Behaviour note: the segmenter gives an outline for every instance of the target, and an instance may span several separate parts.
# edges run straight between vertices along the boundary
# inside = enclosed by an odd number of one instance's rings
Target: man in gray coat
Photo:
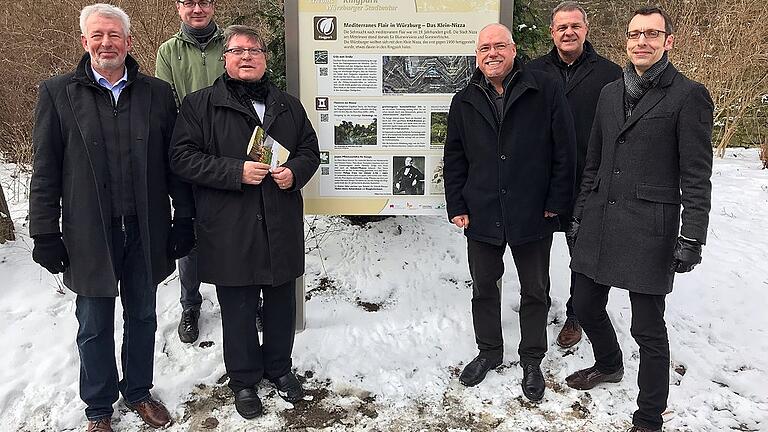
[[[80,356],[80,396],[85,403],[89,431],[111,431],[112,406],[121,393],[128,409],[136,410],[143,420],[152,427],[160,427],[170,422],[169,414],[163,405],[151,396],[156,318],[156,286],[174,270],[173,260],[186,254],[195,245],[192,230],[172,224],[169,197],[173,198],[176,218],[193,217],[191,189],[170,173],[167,154],[176,114],[172,91],[167,83],[140,73],[136,62],[128,53],[131,47],[130,20],[123,10],[107,4],[96,4],[83,8],[80,16],[81,38],[85,53],[75,71],[49,79],[40,84],[33,137],[35,154],[30,196],[30,234],[34,240],[33,259],[53,274],[64,272],[64,284],[76,294],[75,312],[78,322],[77,345]],[[124,324],[120,380],[115,357],[114,322],[115,299],[119,295],[122,303]]]
[[[638,410],[634,412],[632,432],[661,431],[667,401],[669,381],[669,343],[664,319],[665,297],[672,289],[675,273],[688,272],[701,261],[701,249],[706,240],[711,190],[713,104],[706,87],[685,77],[669,62],[667,54],[674,42],[672,22],[660,8],[644,8],[635,12],[628,26],[627,37],[628,64],[624,71],[624,78],[606,86],[601,94],[591,135],[581,189],[574,212],[574,223],[566,236],[574,246],[571,268],[575,273],[574,307],[578,318],[593,346],[595,365],[569,375],[565,380],[571,388],[586,390],[604,382],[619,382],[623,376],[622,354],[606,308],[610,286],[629,290],[632,312],[631,334],[640,347]]]

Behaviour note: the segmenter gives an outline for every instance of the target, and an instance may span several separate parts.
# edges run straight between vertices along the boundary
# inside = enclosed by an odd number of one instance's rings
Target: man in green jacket
[[[186,95],[211,85],[225,71],[221,58],[223,51],[223,38],[222,31],[213,20],[214,8],[214,0],[178,0],[175,5],[182,22],[181,30],[159,47],[157,54],[155,76],[171,84],[178,108]],[[178,329],[180,340],[185,343],[194,343],[199,335],[198,322],[202,300],[200,292],[200,281],[197,274],[197,253],[195,248],[188,256],[178,260],[181,295],[180,300],[183,310]]]

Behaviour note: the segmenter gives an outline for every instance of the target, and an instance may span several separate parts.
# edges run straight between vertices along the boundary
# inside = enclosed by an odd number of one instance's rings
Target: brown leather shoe
[[[88,425],[87,432],[113,432],[113,429],[111,427],[111,417],[105,417],[95,420],[89,420]]]
[[[169,413],[162,403],[154,399],[151,396],[133,405],[126,402],[126,406],[138,414],[146,424],[154,428],[160,428],[170,424],[171,421]]]
[[[569,348],[577,344],[582,338],[582,329],[578,322],[575,318],[569,317],[566,320],[558,335],[556,342],[561,348]]]
[[[606,374],[599,371],[595,366],[577,371],[567,377],[566,378],[566,384],[570,387],[579,390],[587,390],[591,389],[597,385],[604,382],[613,383],[617,383],[621,381],[623,377],[623,368],[611,374]]]

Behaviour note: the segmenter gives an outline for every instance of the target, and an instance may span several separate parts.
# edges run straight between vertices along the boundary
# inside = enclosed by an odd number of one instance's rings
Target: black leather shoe
[[[260,416],[263,412],[263,406],[255,388],[245,388],[235,393],[235,406],[236,410],[243,418],[250,419]]]
[[[476,385],[483,381],[489,371],[501,365],[502,359],[479,355],[465,366],[459,378],[460,383],[467,387],[471,387]]]
[[[294,403],[304,398],[304,390],[301,384],[292,372],[289,372],[278,378],[269,380],[275,385],[279,396],[287,402]]]
[[[199,338],[199,331],[198,322],[200,314],[200,310],[189,310],[187,311],[183,311],[178,328],[178,332],[181,342],[186,343],[193,343]]]
[[[527,365],[522,365],[523,371],[523,378],[521,384],[524,395],[530,400],[535,402],[540,401],[543,397],[545,389],[545,381],[539,365],[529,364]]]
[[[622,380],[624,370],[622,368],[615,372],[610,374],[606,374],[599,371],[595,365],[591,367],[577,371],[566,377],[566,384],[570,387],[579,390],[587,390],[591,389],[597,385],[604,382],[613,383],[617,383]]]
[[[628,432],[661,432],[661,429],[653,429],[637,426],[632,426],[634,427],[630,428]]]

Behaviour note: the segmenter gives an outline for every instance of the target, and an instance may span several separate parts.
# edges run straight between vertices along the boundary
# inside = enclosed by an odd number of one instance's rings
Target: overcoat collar
[[[485,84],[485,77],[477,67],[470,81],[467,91],[462,100],[472,105],[495,130],[498,129],[496,118],[492,104],[493,103],[483,87]],[[505,101],[504,116],[506,116],[516,101],[528,90],[538,91],[539,87],[533,76],[522,64],[518,59],[515,59],[515,65],[510,73],[517,74],[507,83],[505,91]]]
[[[612,83],[608,89],[610,92],[607,99],[610,101],[610,109],[620,134],[626,131],[661,101],[666,95],[668,87],[671,85],[678,73],[677,69],[670,63],[659,78],[658,84],[647,91],[645,95],[641,98],[628,119],[624,119],[624,83],[623,79]]]
[[[596,62],[599,60],[597,54],[589,41],[585,41],[584,46],[584,50],[581,57],[576,62],[581,62],[575,70],[573,75],[565,85],[565,89],[566,95],[578,86],[578,84],[593,72]],[[556,47],[553,47],[550,52],[547,58],[547,62],[551,63],[556,67],[561,67],[557,64],[562,61],[560,58]]]
[[[226,72],[214,81],[211,100],[214,106],[222,107],[237,111],[255,120],[256,116],[255,112],[242,104],[230,90],[225,81]],[[284,111],[287,110],[285,98],[281,91],[277,87],[270,83],[270,87],[269,92],[265,101],[265,110],[264,119],[260,119],[263,129],[267,131],[276,118]]]

